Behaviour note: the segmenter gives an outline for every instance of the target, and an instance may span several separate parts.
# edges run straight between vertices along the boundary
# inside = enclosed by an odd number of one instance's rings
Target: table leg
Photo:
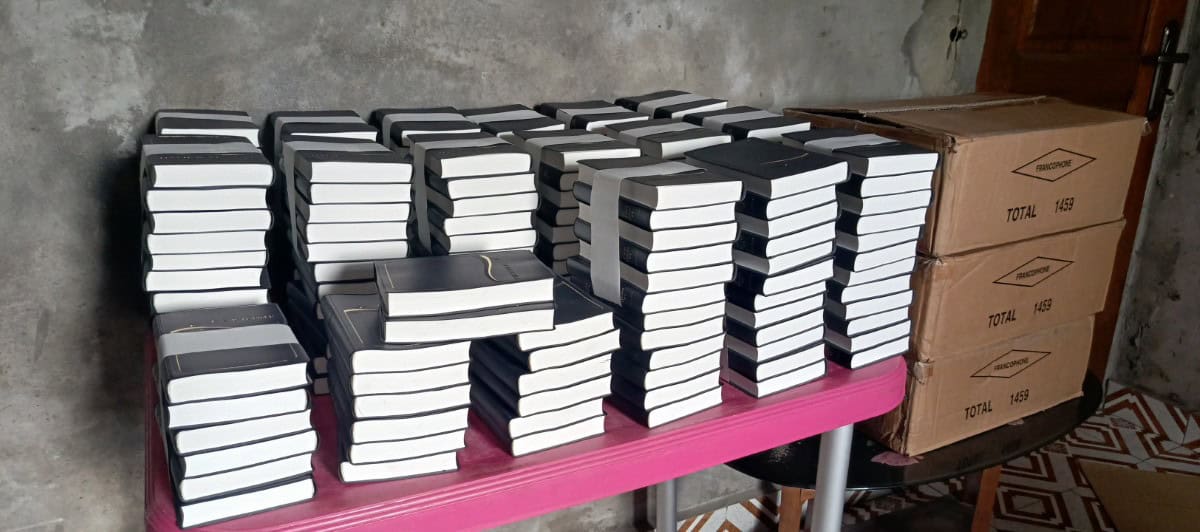
[[[815,489],[815,498],[812,502],[812,532],[836,532],[841,530],[847,473],[849,463],[853,425],[845,425],[822,435]]]
[[[807,489],[783,487],[781,491],[779,511],[779,522],[778,531],[783,532],[800,532],[804,514],[804,504],[813,499],[813,491]]]
[[[974,513],[971,532],[986,532],[990,529],[994,508],[994,503],[1000,480],[1003,465],[996,465],[980,472],[969,475],[964,479],[964,491],[961,500],[974,505]]]
[[[669,479],[657,485],[655,501],[656,515],[655,528],[659,531],[670,531],[674,532],[677,528],[676,505],[676,479]]]

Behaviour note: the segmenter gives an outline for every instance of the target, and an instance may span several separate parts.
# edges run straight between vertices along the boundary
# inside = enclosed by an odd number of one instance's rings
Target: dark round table
[[[1103,400],[1104,394],[1100,381],[1089,373],[1084,383],[1082,396],[1025,418],[1019,423],[1008,424],[948,446],[922,454],[920,460],[908,465],[888,465],[871,461],[875,456],[889,449],[856,432],[852,439],[850,461],[846,483],[846,490],[877,490],[920,485],[945,480],[979,472],[994,467],[1043,447],[1069,432],[1094,414]],[[814,489],[820,445],[820,437],[812,437],[742,458],[727,465],[747,475],[789,488]]]

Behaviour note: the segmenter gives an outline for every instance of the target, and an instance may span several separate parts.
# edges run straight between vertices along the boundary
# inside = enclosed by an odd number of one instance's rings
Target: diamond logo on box
[[[1050,182],[1054,182],[1074,172],[1096,160],[1092,157],[1060,148],[1049,152],[1014,170],[1014,173]]]
[[[972,378],[999,378],[1006,379],[1014,377],[1048,356],[1052,353],[1045,351],[1017,350],[1011,350],[992,361],[972,374]]]
[[[1071,265],[1073,261],[1064,260],[1039,256],[1025,263],[992,282],[998,284],[1026,287],[1032,287],[1037,285]]]

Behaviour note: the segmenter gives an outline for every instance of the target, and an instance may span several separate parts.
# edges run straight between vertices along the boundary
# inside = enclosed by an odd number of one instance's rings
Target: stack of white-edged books
[[[771,141],[782,141],[782,134],[810,130],[810,122],[747,106],[738,106],[713,111],[693,112],[682,117],[683,121],[716,131],[730,134],[736,140],[759,138]]]
[[[144,218],[143,231],[143,287],[150,297],[150,309],[155,313],[212,307],[249,305],[267,302],[269,282],[267,271],[267,232],[273,223],[266,196],[275,175],[270,164],[256,147],[243,137],[225,136],[164,136],[148,135],[142,138],[141,179]]]
[[[938,153],[875,135],[836,129],[815,129],[808,132],[787,134],[784,141],[812,152],[829,155],[847,161],[851,174],[850,181],[838,187],[838,201],[841,211],[837,226],[837,250],[833,276],[826,299],[827,321],[826,339],[830,345],[830,359],[852,369],[907,352],[910,341],[909,307],[912,303],[911,274],[915,266],[917,245],[931,199],[931,181],[938,162]]]
[[[403,155],[408,155],[410,144],[409,135],[469,133],[482,131],[479,125],[466,119],[456,108],[446,106],[427,108],[384,108],[376,110],[370,116],[371,123],[379,128],[379,142]]]
[[[724,337],[725,285],[733,276],[732,243],[736,235],[735,206],[742,195],[741,182],[707,172],[690,165],[647,157],[582,161],[574,191],[581,205],[576,230],[581,246],[581,257],[567,260],[572,282],[616,306],[621,348],[613,357],[613,402],[640,423],[654,427],[698,412],[721,403],[719,372]]]
[[[579,244],[574,232],[574,223],[578,215],[578,203],[573,194],[573,187],[578,175],[579,160],[630,157],[640,156],[639,150],[620,143],[606,136],[580,129],[558,131],[518,131],[512,139],[513,144],[527,151],[531,157],[531,164],[537,180],[538,206],[533,223],[538,236],[533,253],[559,275],[566,275],[566,259],[579,254]]]
[[[728,291],[725,377],[731,384],[758,398],[815,380],[825,374],[824,317],[824,292],[833,272],[835,227],[839,211],[834,188],[847,179],[847,165],[843,161],[759,139],[751,139],[689,152],[686,159],[691,163],[743,181],[747,193],[738,207],[738,238],[734,245],[735,278]]]
[[[354,111],[285,111],[271,114],[268,122],[278,169],[285,179],[277,216],[285,230],[285,247],[292,263],[284,307],[295,324],[318,324],[312,331],[299,334],[311,354],[314,391],[328,394],[326,341],[321,332],[319,298],[331,294],[369,294],[375,291],[371,261],[406,257],[409,252],[406,229],[410,208],[410,168],[400,157],[373,140],[378,133]]]
[[[526,106],[517,104],[484,108],[464,109],[460,112],[466,119],[479,125],[483,132],[496,136],[511,142],[516,131],[553,131],[562,130],[566,127],[564,123],[544,115]]]
[[[411,258],[377,263],[378,296],[331,296],[323,299],[331,345],[331,390],[338,418],[339,474],[345,483],[409,477],[458,469],[457,451],[465,445],[466,411],[471,402],[470,341],[534,331],[548,331],[554,328],[553,274],[526,250],[493,253]]]
[[[664,118],[679,119],[688,114],[725,109],[728,105],[728,101],[677,90],[664,90],[636,96],[623,97],[615,100],[616,104],[639,113],[649,115],[653,118]]]
[[[409,135],[415,185],[420,180],[415,193],[417,233],[424,249],[433,255],[513,249],[532,249],[536,239],[531,216],[537,205],[537,192],[528,154],[503,140],[482,132],[470,133]]]
[[[682,159],[685,152],[710,146],[729,143],[732,139],[731,135],[685,122],[681,122],[670,118],[661,118],[640,122],[632,122],[607,125],[599,131],[628,145],[637,147],[646,155],[663,159]]]
[[[181,526],[185,528],[251,514],[310,499],[316,494],[312,476],[312,455],[317,447],[317,437],[310,420],[307,367],[308,359],[276,304],[191,310],[159,314],[152,323],[159,357],[155,370],[160,399],[156,413],[162,433]]]
[[[609,102],[598,100],[589,100],[585,101],[559,102],[547,102],[536,105],[533,109],[564,124],[570,129],[580,129],[588,131],[593,131],[605,126],[612,124],[635,121],[644,121],[650,119],[649,115],[628,110],[624,107]]]
[[[554,290],[555,317],[553,330],[521,333],[473,343],[472,348],[472,407],[512,455],[518,456],[547,449],[602,434],[605,420],[603,400],[611,391],[611,353],[619,347],[619,336],[614,326],[611,308],[588,297],[565,281],[557,279]]]

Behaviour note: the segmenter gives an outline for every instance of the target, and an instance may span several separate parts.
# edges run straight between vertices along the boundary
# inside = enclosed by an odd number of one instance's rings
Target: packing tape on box
[[[546,118],[541,113],[528,109],[521,109],[502,112],[467,116],[466,119],[475,123],[496,122],[504,121],[525,120],[541,118]]]
[[[400,112],[385,114],[381,120],[381,137],[383,144],[389,147],[394,147],[390,132],[392,124],[397,121],[416,122],[434,122],[457,121],[466,121],[465,117],[458,113],[427,113]]]
[[[422,142],[413,144],[411,154],[413,162],[412,169],[413,174],[411,182],[416,211],[417,232],[418,238],[426,251],[431,250],[430,233],[430,228],[428,220],[428,199],[427,184],[425,178],[425,156],[428,150],[458,148],[479,147],[509,144],[501,139],[494,137],[485,138],[455,139]]]
[[[609,137],[595,133],[587,133],[573,135],[541,137],[525,140],[526,150],[530,152],[532,160],[532,170],[536,173],[540,165],[542,152],[546,147],[561,144],[584,143],[592,143],[605,142],[613,140]],[[529,147],[535,148],[530,151]]]
[[[285,324],[263,324],[251,326],[193,331],[170,332],[159,337],[157,341],[159,361],[168,357],[192,353],[236,349],[257,346],[299,343],[289,326]]]
[[[646,101],[639,104],[637,108],[637,112],[648,114],[652,116],[659,107],[662,107],[710,99],[709,97],[688,93]]]
[[[832,155],[832,152],[838,149],[860,146],[866,146],[890,143],[894,143],[898,141],[873,134],[862,134],[849,136],[828,138],[810,141],[804,144],[804,149],[826,155]]]
[[[556,120],[569,124],[571,119],[577,115],[588,115],[609,114],[629,112],[629,108],[613,105],[605,107],[579,108],[566,108],[557,110],[555,117]]]
[[[675,174],[695,170],[694,166],[677,162],[665,162],[651,165],[602,170],[595,173],[592,180],[591,209],[591,262],[590,273],[594,294],[616,304],[620,303],[621,271],[619,225],[619,205],[621,184],[624,179],[633,177]]]
[[[754,120],[768,118],[773,118],[783,116],[778,114],[763,110],[746,112],[725,114],[707,117],[702,120],[702,126],[709,129],[720,130],[725,124],[730,123]]]
[[[698,129],[702,129],[698,126],[684,122],[674,122],[667,124],[661,124],[646,126],[624,130],[619,132],[618,136],[621,141],[632,145],[636,145],[638,140],[643,137],[655,134]]]

